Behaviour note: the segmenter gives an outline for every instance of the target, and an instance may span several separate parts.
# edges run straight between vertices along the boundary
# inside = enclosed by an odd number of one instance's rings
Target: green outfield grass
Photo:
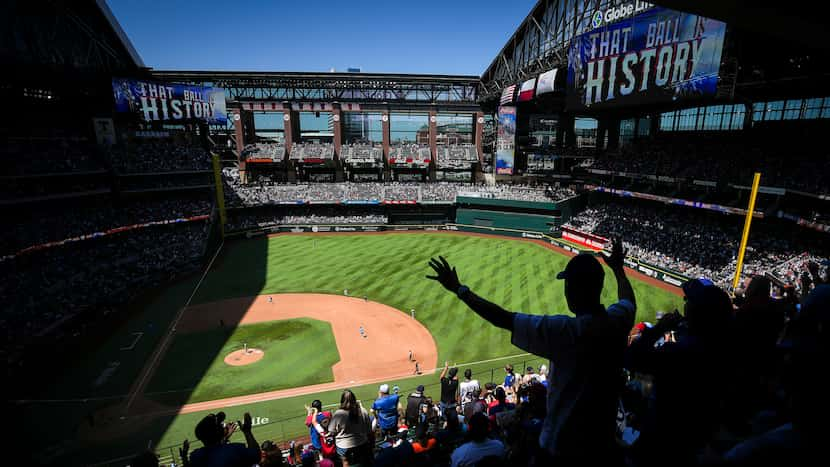
[[[339,355],[329,322],[310,319],[294,319],[238,326],[229,332],[221,328],[200,332],[178,334],[147,389],[148,393],[169,393],[189,395],[188,402],[197,402],[241,395],[309,385],[334,381],[331,366],[339,361]],[[230,366],[223,361],[226,355],[241,348],[246,341],[250,347],[265,351],[265,357],[260,361],[244,366]]]

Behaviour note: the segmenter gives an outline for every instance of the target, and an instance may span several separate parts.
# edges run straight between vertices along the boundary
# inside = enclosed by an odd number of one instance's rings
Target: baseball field
[[[193,440],[193,427],[204,414],[224,409],[232,420],[249,410],[259,423],[255,433],[259,439],[285,439],[305,433],[303,405],[318,397],[327,405],[338,402],[341,388],[350,387],[367,402],[375,397],[379,382],[398,385],[403,393],[422,383],[437,396],[437,370],[447,361],[472,370],[484,381],[503,379],[500,369],[505,363],[538,367],[543,362],[511,345],[509,334],[484,321],[434,281],[427,280],[429,257],[443,255],[457,270],[461,281],[480,295],[510,310],[540,314],[567,313],[563,283],[554,279],[568,261],[567,255],[542,241],[437,232],[431,233],[345,234],[283,234],[271,237],[228,242],[204,276],[198,279],[185,307],[157,318],[158,336],[152,352],[145,348],[128,395],[126,416],[117,417],[101,408],[98,427],[112,425],[107,436],[81,436],[103,445],[130,447],[148,440],[163,453],[186,438]],[[638,303],[638,321],[653,321],[656,311],[670,311],[683,303],[676,289],[636,274],[632,279]],[[616,282],[607,268],[603,303],[609,304],[616,300]],[[183,298],[179,285],[170,289],[177,294],[171,303]],[[415,360],[422,374],[415,374]]]

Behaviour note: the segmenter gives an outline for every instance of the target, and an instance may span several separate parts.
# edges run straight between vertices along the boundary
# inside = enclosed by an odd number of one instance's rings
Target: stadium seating
[[[462,144],[458,145],[442,146],[437,149],[437,164],[439,169],[469,169],[474,163],[478,162],[478,157],[475,146],[471,144]]]
[[[409,164],[417,166],[425,166],[430,164],[432,158],[430,149],[427,145],[409,144],[401,144],[390,147],[389,160],[390,164]]]
[[[292,143],[289,159],[292,160],[304,163],[320,163],[326,161],[332,160],[334,156],[334,148],[333,144],[327,143],[317,143],[310,142],[306,143]]]
[[[256,163],[257,162],[282,162],[285,156],[285,148],[284,144],[278,143],[257,143],[246,145],[240,155],[240,159],[244,161]]]
[[[698,209],[659,205],[645,202],[611,202],[597,204],[575,216],[565,226],[606,238],[621,237],[626,239],[629,254],[650,264],[691,277],[709,277],[725,288],[730,288],[735,269],[736,255],[744,218],[737,216],[728,217],[720,213],[708,213]],[[744,261],[744,273],[750,275],[774,274],[781,282],[796,286],[805,262],[811,260],[820,263],[830,257],[830,251],[814,235],[794,235],[781,228],[766,228],[762,225],[755,225]]]
[[[381,166],[383,163],[383,150],[381,146],[367,143],[355,143],[351,144],[345,144],[341,146],[340,158],[348,165],[361,167],[368,167]]]
[[[211,170],[211,160],[208,152],[201,148],[181,145],[169,142],[157,142],[151,140],[129,146],[115,146],[110,149],[109,156],[113,169],[119,173],[144,173],[151,172]]]

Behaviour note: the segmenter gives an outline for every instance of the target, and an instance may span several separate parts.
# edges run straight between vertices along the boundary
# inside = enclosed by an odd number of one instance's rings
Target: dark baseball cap
[[[424,392],[425,388],[424,385],[420,385],[416,387],[417,391],[418,392]]]
[[[582,253],[573,257],[567,264],[565,269],[557,274],[557,279],[567,279],[582,284],[599,283],[601,285],[604,279],[604,271],[598,260],[592,255],[588,253]]]
[[[694,305],[697,310],[706,311],[703,313],[698,313],[694,321],[700,321],[700,325],[713,326],[721,324],[732,314],[732,301],[728,294],[710,280],[705,278],[688,280],[682,287],[687,302]],[[685,316],[692,321],[693,317],[689,315],[689,307]]]

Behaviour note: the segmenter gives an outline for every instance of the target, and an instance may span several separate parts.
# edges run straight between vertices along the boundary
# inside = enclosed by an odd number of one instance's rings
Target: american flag
[[[500,101],[501,105],[512,103],[514,98],[516,86],[515,84],[507,87],[503,90]]]

